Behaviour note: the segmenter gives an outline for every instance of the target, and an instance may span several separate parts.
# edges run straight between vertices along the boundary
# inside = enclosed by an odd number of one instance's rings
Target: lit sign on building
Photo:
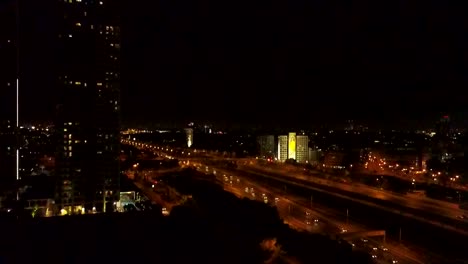
[[[289,133],[288,138],[288,159],[296,159],[296,133]]]
[[[187,146],[190,148],[192,146],[193,142],[193,129],[191,128],[187,128],[186,130],[185,128],[186,136]]]

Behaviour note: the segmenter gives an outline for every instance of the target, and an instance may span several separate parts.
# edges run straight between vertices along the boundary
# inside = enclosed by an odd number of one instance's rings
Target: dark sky
[[[123,32],[122,77],[122,108],[124,120],[179,121],[194,119],[259,123],[298,124],[319,123],[329,120],[341,121],[348,118],[386,123],[411,123],[415,120],[432,120],[441,112],[463,113],[466,109],[468,43],[466,33],[468,25],[466,6],[454,6],[443,0],[397,1],[254,0],[221,1],[217,0],[122,0],[126,3],[122,15]],[[29,3],[22,28],[27,28],[23,65],[25,103],[30,106],[22,115],[35,119],[52,116],[54,108],[52,95],[54,80],[50,70],[53,47],[48,39],[53,38],[51,20],[47,19],[51,12],[44,1],[22,0]]]

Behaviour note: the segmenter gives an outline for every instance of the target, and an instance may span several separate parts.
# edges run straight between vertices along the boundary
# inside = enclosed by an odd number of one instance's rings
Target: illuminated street
[[[206,170],[206,166],[200,165],[196,167],[202,172],[215,173],[218,179],[225,182],[224,186],[225,190],[233,193],[239,197],[243,197],[259,201],[265,201],[264,196],[268,197],[268,205],[276,206],[281,216],[293,228],[326,234],[340,235],[344,233],[361,232],[367,230],[352,221],[341,221],[336,219],[342,219],[342,214],[315,204],[312,202],[298,196],[290,194],[286,194],[281,190],[277,190],[270,187],[267,188],[259,184],[245,178],[234,175],[228,171],[217,168]],[[381,260],[377,263],[396,263],[395,260],[399,263],[425,263],[421,259],[413,253],[387,242],[384,247],[379,238],[372,238],[363,248],[364,250],[371,249],[369,253],[374,253],[373,247],[377,247],[380,251],[382,247],[390,249],[385,254],[385,258]],[[353,240],[350,241],[354,244],[359,244]],[[356,241],[361,241],[361,238],[357,238]],[[392,252],[392,257],[388,252]],[[233,176],[233,180],[229,179]]]
[[[282,174],[295,178],[337,188],[347,191],[363,194],[370,197],[403,205],[407,207],[439,214],[458,220],[463,220],[458,218],[458,216],[462,215],[463,211],[459,209],[457,204],[442,201],[428,198],[424,196],[416,195],[405,195],[392,193],[392,192],[370,187],[366,185],[357,183],[347,184],[337,182],[315,177],[307,176],[302,173],[295,171],[281,171],[277,169],[274,170],[269,167],[250,165],[239,168],[246,171],[269,173]]]
[[[234,159],[244,164],[239,169],[249,172],[261,173],[268,177],[274,176],[281,177],[287,176],[292,178],[306,181],[317,184],[336,188],[348,192],[362,194],[372,198],[418,210],[447,217],[457,221],[468,222],[466,219],[460,219],[460,216],[464,214],[463,210],[459,209],[457,204],[446,202],[417,195],[405,195],[393,193],[389,191],[382,190],[358,183],[346,184],[324,179],[323,177],[306,176],[300,169],[292,170],[291,167],[277,165],[272,167],[256,165],[256,159]],[[204,161],[207,158],[212,161],[230,160],[230,158],[221,157],[212,153],[203,153],[204,158],[198,158],[197,153],[192,153],[190,157],[187,151],[183,152],[178,151],[185,154],[177,155],[180,160]],[[160,147],[151,146],[144,144],[131,141],[125,141],[129,144],[141,144],[137,146],[155,149]],[[323,172],[315,172],[319,174]]]
[[[265,185],[265,181],[269,179],[289,184],[302,186],[287,178],[309,182],[317,187],[304,186],[322,192],[329,192],[318,187],[320,186],[331,187],[352,194],[359,194],[385,201],[398,203],[409,208],[432,213],[436,211],[457,221],[465,221],[455,218],[462,212],[452,204],[424,197],[399,195],[360,184],[352,184],[340,183],[319,178],[305,176],[301,171],[297,170],[272,168],[256,165],[254,159],[234,159],[204,152],[201,156],[193,150],[189,152],[178,150],[179,154],[169,149],[158,151],[156,146],[152,146],[147,144],[130,141],[128,143],[144,149],[149,150],[169,159],[177,158],[183,166],[192,166],[196,165],[199,170],[205,173],[214,173],[220,181],[224,182],[224,188],[239,197],[245,197],[274,205],[276,200],[276,205],[281,216],[290,226],[297,229],[326,234],[345,235],[363,231],[372,231],[364,225],[354,220],[351,213],[348,218],[346,211],[337,211],[320,205],[302,196],[290,193],[283,189]],[[363,248],[367,251],[380,263],[427,263],[426,259],[437,260],[441,257],[415,245],[409,246],[406,242],[404,247],[397,242],[387,240],[384,246],[380,237],[366,238],[364,243],[361,236],[349,240],[358,248]],[[233,170],[210,165],[204,163],[216,164],[224,160],[236,160],[238,165],[237,169]],[[368,202],[338,193],[329,193],[332,195],[343,197],[359,203],[370,204]],[[245,177],[245,175],[256,175],[264,179],[260,181]],[[405,217],[413,216],[405,213]],[[380,205],[373,205],[385,209]],[[369,246],[371,242],[376,246]],[[444,228],[453,228],[448,225]]]

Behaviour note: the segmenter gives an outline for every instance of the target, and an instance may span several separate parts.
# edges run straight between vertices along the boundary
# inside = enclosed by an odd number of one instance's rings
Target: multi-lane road
[[[310,232],[343,236],[357,232],[370,231],[362,226],[342,217],[340,212],[336,212],[325,207],[313,203],[313,200],[308,200],[296,195],[287,193],[283,190],[267,186],[236,174],[231,171],[207,166],[201,164],[197,164],[197,168],[201,171],[207,173],[214,173],[219,180],[223,181],[225,190],[230,192],[241,198],[245,197],[251,199],[261,201],[276,207],[281,217],[292,227],[301,230],[306,230]],[[421,258],[412,252],[391,243],[383,244],[381,238],[375,238],[371,240],[363,237],[357,237],[350,240],[350,242],[356,249],[366,251],[374,257],[377,263],[425,263]]]
[[[394,204],[403,205],[410,208],[424,211],[439,215],[444,216],[462,221],[467,221],[459,217],[465,213],[459,208],[457,204],[447,202],[429,198],[421,195],[406,195],[394,193],[376,188],[370,187],[366,185],[358,183],[342,183],[303,174],[299,171],[275,169],[263,166],[249,165],[247,166],[243,166],[243,170],[258,173],[265,173],[274,176],[282,177],[286,176],[305,181],[318,184],[326,185],[352,193],[357,193],[376,199],[389,202]]]
[[[401,216],[408,217],[404,213],[405,209],[427,213],[421,220],[427,220],[427,215],[436,215],[456,221],[464,222],[456,217],[464,213],[453,204],[414,195],[409,196],[396,194],[359,184],[349,184],[339,183],[310,175],[306,175],[299,171],[286,171],[276,168],[272,169],[255,166],[244,160],[237,170],[232,170],[224,168],[216,168],[220,172],[224,170],[226,174],[232,175],[245,173],[242,181],[258,188],[263,186],[267,194],[275,191],[270,195],[277,196],[282,202],[289,201],[291,206],[278,205],[280,213],[289,223],[297,228],[309,228],[304,221],[305,209],[310,203],[309,199],[291,192],[286,195],[283,190],[276,190],[270,185],[264,185],[265,180],[271,179],[284,181],[292,186],[300,180],[308,189],[313,188],[322,191],[327,188],[330,195],[343,196],[342,193],[354,194],[344,197],[345,201],[349,199],[356,203],[369,203],[363,199],[355,199],[358,195],[383,202],[377,206],[384,207],[398,206]],[[331,227],[311,229],[317,232],[324,232],[328,233],[339,232],[342,227],[346,217],[345,211],[336,212],[326,207],[320,207],[319,203],[314,203],[312,215],[319,218],[321,223],[330,223]],[[404,247],[391,248],[392,242],[388,248],[395,252],[395,256],[402,258],[402,261],[410,263],[446,263],[435,261],[437,257],[426,250],[411,246],[418,254],[409,253]],[[362,223],[363,218],[357,219],[349,218],[349,222],[345,229],[368,230],[367,226],[372,222]],[[177,156],[181,161],[191,161],[190,164],[223,159],[218,157],[214,158],[190,159],[196,155],[189,157],[185,154],[184,158]],[[236,192],[236,195],[252,195],[241,189],[233,189],[228,191]],[[145,149],[155,151],[155,146],[146,146]],[[335,192],[329,192],[330,188],[334,188]],[[172,153],[166,154],[171,158]],[[447,228],[454,228],[445,224]],[[429,227],[425,230],[433,231]],[[167,155],[158,151],[158,154]],[[258,193],[255,199],[259,199]],[[235,177],[242,177],[241,174]],[[331,220],[325,222],[327,218]]]

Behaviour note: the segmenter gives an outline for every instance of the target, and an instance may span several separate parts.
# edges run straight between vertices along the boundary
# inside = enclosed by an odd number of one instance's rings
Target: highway
[[[314,183],[317,188],[325,187],[338,189],[342,193],[367,202],[377,203],[381,206],[392,207],[402,212],[408,213],[415,216],[423,216],[422,220],[428,221],[446,228],[458,230],[468,234],[468,219],[460,217],[466,213],[459,208],[457,204],[431,199],[421,195],[404,195],[382,190],[358,183],[343,183],[327,180],[323,177],[323,173],[319,172],[311,175],[305,175],[304,172],[297,169],[290,169],[292,166],[284,166],[273,163],[269,166],[258,166],[254,159],[237,159],[237,164],[246,164],[238,167],[244,171],[259,174],[266,177],[273,177],[285,180],[291,179],[300,180],[302,184]],[[128,144],[147,150],[153,151],[163,156],[188,161],[198,161],[204,163],[215,161],[236,160],[236,159],[221,157],[215,153],[210,153],[205,151],[189,150],[191,151],[164,148],[134,141],[124,140],[123,143]],[[445,218],[452,219],[446,223]],[[161,151],[168,151],[169,155]]]
[[[242,159],[242,162],[238,161],[237,164],[246,164],[239,166],[239,169],[264,176],[277,178],[286,181],[289,179],[300,180],[300,184],[315,184],[314,187],[319,188],[333,188],[340,190],[340,194],[344,194],[355,199],[357,198],[365,202],[377,203],[378,205],[396,209],[401,212],[413,215],[424,221],[431,221],[431,223],[453,230],[463,232],[468,234],[468,220],[461,217],[465,212],[457,207],[459,205],[451,203],[429,198],[419,195],[404,195],[382,190],[358,183],[342,183],[329,180],[326,180],[320,172],[310,175],[305,175],[304,172],[297,169],[290,169],[292,166],[284,166],[273,163],[269,166],[261,166],[256,164],[255,159]],[[125,140],[123,143],[132,145],[147,150],[153,151],[163,156],[174,158],[170,155],[177,154],[178,160],[193,161],[198,161],[204,163],[216,161],[223,161],[227,159],[205,151],[200,151],[192,150],[191,153],[186,150],[176,150],[154,146],[139,142]],[[448,223],[445,218],[452,219]],[[161,152],[161,150],[170,152],[169,153]]]
[[[239,159],[225,158],[211,155],[210,158],[195,158],[191,157],[179,158],[180,160],[193,161],[198,161],[203,162],[207,160],[214,161],[222,161],[229,160],[238,161],[237,164],[246,164],[238,167],[248,172],[267,174],[269,176],[280,177],[287,180],[286,176],[296,179],[339,189],[350,193],[354,193],[369,197],[374,199],[379,200],[391,205],[396,205],[406,207],[411,209],[425,212],[434,215],[447,217],[453,220],[468,223],[468,219],[459,218],[465,213],[460,209],[457,204],[429,198],[423,195],[404,195],[372,187],[359,183],[342,183],[325,179],[324,173],[316,171],[311,175],[305,175],[304,171],[285,169],[290,167],[273,164],[273,166],[263,166],[256,164],[255,159]]]
[[[414,183],[438,183],[442,173],[441,171],[434,171],[430,170],[432,178],[428,180],[424,175],[427,170],[418,171],[417,168],[409,166],[403,166],[397,163],[386,160],[386,158],[382,156],[377,153],[370,153],[367,161],[365,165],[367,172],[376,172],[381,175],[386,175],[401,178],[399,179],[407,180],[411,179]],[[459,179],[459,175],[454,174],[447,177],[449,186],[452,188],[464,191],[468,190],[467,186],[460,184]]]
[[[460,219],[459,216],[463,214],[463,210],[459,209],[457,204],[447,202],[429,198],[419,195],[404,195],[391,192],[370,187],[366,185],[357,183],[341,183],[312,176],[305,175],[299,171],[283,170],[276,168],[271,168],[263,166],[253,165],[244,165],[239,168],[248,172],[261,173],[265,173],[273,176],[282,177],[286,176],[301,180],[329,186],[350,192],[358,193],[366,196],[396,204],[403,205],[407,207],[432,213],[448,217],[457,220],[466,222],[466,220]]]
[[[423,228],[420,223],[405,219],[412,216],[405,212],[405,208],[432,215],[442,215],[456,222],[463,222],[455,217],[462,212],[453,204],[418,196],[406,196],[376,189],[365,185],[340,183],[323,179],[318,177],[308,176],[298,171],[271,169],[252,165],[248,160],[244,160],[236,171],[218,167],[217,170],[223,170],[228,173],[237,175],[253,186],[264,187],[271,195],[280,197],[280,200],[289,201],[294,207],[303,206],[299,211],[304,211],[310,203],[309,198],[304,198],[303,194],[295,195],[302,192],[298,188],[307,189],[309,194],[314,193],[314,209],[312,214],[319,217],[320,222],[325,222],[326,217],[333,220],[330,227],[315,229],[315,232],[336,233],[346,217],[344,209],[335,210],[345,203],[353,207],[348,223],[358,230],[369,230],[368,226],[377,226],[385,229],[392,228],[401,224],[406,228],[404,234],[412,239],[411,245],[407,240],[402,247],[394,242],[387,243],[387,247],[393,251],[396,257],[401,257],[404,263],[446,263],[431,251],[435,248],[434,252],[453,254],[455,259],[465,259],[463,250],[458,250],[461,244],[455,245],[455,241],[464,241],[466,237],[452,239],[452,234],[448,235],[425,224]],[[291,217],[297,214],[296,210],[292,208],[291,216],[285,217],[286,210],[289,214],[289,207],[283,206],[279,213],[294,227],[304,229],[304,214],[298,213],[297,217]],[[429,221],[426,216],[416,218],[420,221],[452,230],[460,227]],[[298,187],[286,195],[283,190],[276,189],[280,181],[282,183],[280,189],[284,186]],[[453,245],[449,250],[444,249],[439,252],[444,237],[451,237],[446,241]],[[425,236],[418,232],[431,232],[431,237],[441,237],[440,241],[425,240]],[[224,160],[222,157],[199,159],[195,162],[210,163],[214,160]],[[376,222],[376,217],[366,217],[374,213],[385,218]],[[381,200],[382,204],[370,203],[365,199]],[[179,157],[181,161],[190,161],[192,157]],[[240,190],[236,190],[236,196],[246,195]],[[384,208],[387,206],[398,206],[398,210]],[[315,196],[325,192],[324,200]],[[295,180],[306,181],[306,184],[298,184]],[[424,248],[418,247],[414,244],[424,243]],[[325,204],[328,206],[322,208],[319,204]],[[362,199],[352,198],[360,195]],[[341,195],[347,192],[352,195]],[[383,211],[391,211],[391,215]],[[393,238],[395,238],[395,230],[393,230]],[[390,247],[396,244],[396,249]],[[166,156],[166,154],[159,152],[157,153]],[[149,145],[150,150],[155,148]],[[406,222],[401,222],[404,217]],[[354,218],[357,214],[360,218]],[[411,248],[412,253],[407,250]],[[347,227],[350,231],[352,227]]]
[[[423,225],[419,221],[407,220],[407,215],[403,214],[399,216],[393,213],[389,214],[372,205],[357,206],[362,202],[355,203],[346,197],[335,199],[336,195],[332,193],[324,195],[318,195],[321,193],[314,193],[314,210],[318,210],[323,209],[322,213],[329,213],[330,218],[343,220],[346,219],[346,203],[352,210],[348,219],[365,230],[369,230],[368,225],[389,231],[393,241],[390,241],[390,245],[398,245],[398,233],[398,229],[394,229],[399,225],[403,225],[403,247],[398,247],[404,252],[411,251],[417,255],[417,259],[422,259],[424,263],[447,263],[447,256],[451,256],[454,259],[467,259],[464,251],[459,249],[464,247],[456,241],[465,241],[466,235],[455,236],[451,233],[444,231],[434,229],[431,225]],[[303,193],[300,189],[291,187],[287,188],[289,196],[294,195],[296,201],[301,204],[306,205],[310,203],[310,192]],[[263,183],[270,189],[279,188],[283,189],[283,184],[275,184],[275,182],[270,180],[264,180],[260,177],[256,177],[251,174],[236,170],[232,170],[232,173],[243,176],[249,179],[254,179]],[[430,240],[424,239],[429,234]],[[443,239],[449,239],[444,244]],[[322,203],[326,207],[319,207]],[[438,236],[441,240],[436,240]],[[307,190],[307,187],[302,188]]]
[[[225,170],[218,168],[210,168],[207,170],[205,165],[198,165],[197,168],[201,171],[207,173],[214,173],[219,180],[223,181],[225,190],[230,192],[241,198],[247,198],[264,202],[272,206],[276,206],[281,217],[293,228],[300,230],[304,230],[315,233],[338,235],[357,232],[370,231],[364,227],[342,217],[343,212],[336,212],[325,207],[315,204],[311,201],[296,195],[287,193],[283,190],[279,190],[270,186],[266,186],[241,176],[234,174],[230,171]],[[382,244],[381,238],[372,239],[356,238],[350,241],[354,245],[359,249],[367,252],[374,256],[377,263],[428,263],[421,260],[419,256],[403,248],[396,246],[392,243]]]

